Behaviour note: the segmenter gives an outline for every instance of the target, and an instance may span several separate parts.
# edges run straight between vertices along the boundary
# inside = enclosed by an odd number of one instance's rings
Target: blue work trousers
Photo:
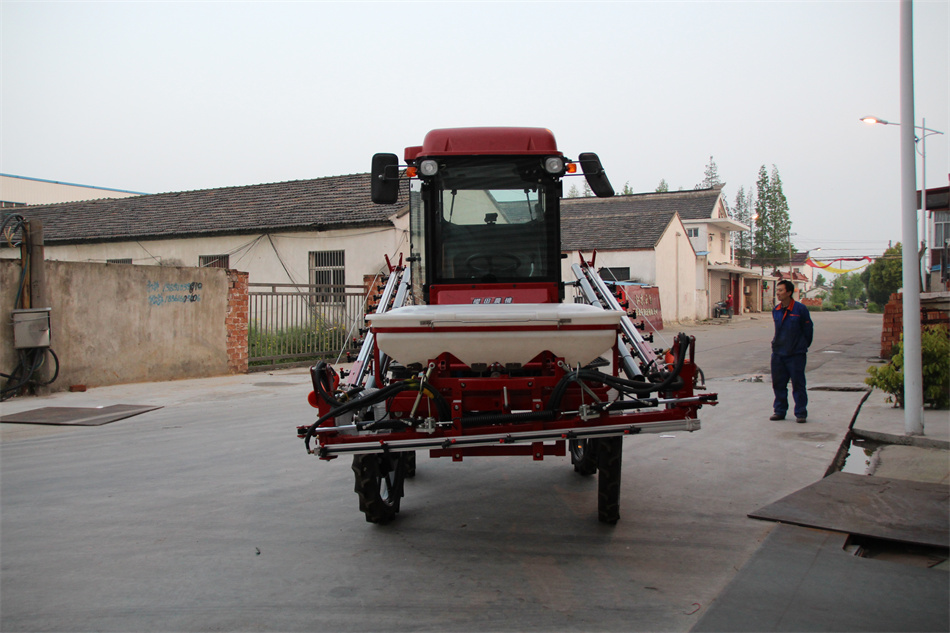
[[[775,396],[773,407],[775,415],[785,416],[788,410],[788,383],[791,379],[794,403],[795,403],[794,411],[796,418],[807,418],[807,397],[805,373],[806,359],[806,354],[798,354],[785,356],[773,353],[771,357],[771,370],[773,391]]]

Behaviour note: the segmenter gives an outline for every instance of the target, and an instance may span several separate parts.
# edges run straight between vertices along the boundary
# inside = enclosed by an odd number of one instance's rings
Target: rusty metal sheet
[[[84,408],[78,407],[47,407],[1,416],[0,422],[26,424],[67,425],[96,426],[106,424],[161,408],[161,406],[151,406],[119,404],[105,407]]]
[[[749,517],[872,537],[945,548],[950,545],[950,486],[837,472],[772,504],[750,513]]]

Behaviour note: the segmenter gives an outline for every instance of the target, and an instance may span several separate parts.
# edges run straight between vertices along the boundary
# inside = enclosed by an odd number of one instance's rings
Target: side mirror
[[[394,154],[386,153],[378,153],[373,156],[371,174],[371,198],[374,203],[381,204],[393,204],[397,202],[399,191],[398,157]]]
[[[614,195],[614,191],[606,175],[598,156],[594,153],[581,153],[579,156],[579,161],[588,184],[597,197],[610,197]]]

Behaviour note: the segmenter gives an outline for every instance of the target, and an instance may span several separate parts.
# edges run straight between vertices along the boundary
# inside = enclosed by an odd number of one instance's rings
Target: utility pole
[[[903,292],[902,296],[904,351],[904,401],[905,435],[920,435],[924,434],[923,415],[922,359],[920,316],[920,262],[916,246],[918,242],[917,227],[916,165],[915,130],[914,124],[901,125],[901,182],[902,238],[905,245],[902,251],[902,272]],[[913,0],[900,0],[900,63],[901,121],[906,122],[915,122],[913,43]]]

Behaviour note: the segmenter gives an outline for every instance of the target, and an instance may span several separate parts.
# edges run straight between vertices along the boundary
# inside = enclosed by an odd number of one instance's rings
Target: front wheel
[[[367,454],[354,456],[352,468],[355,474],[355,491],[358,495],[360,509],[365,515],[367,522],[382,524],[392,521],[399,510],[400,500],[403,495],[403,487],[406,471],[406,456],[400,452],[391,454]]]
[[[589,439],[578,439],[570,440],[569,444],[572,464],[576,472],[583,476],[588,476],[594,474],[597,470],[597,440],[593,438]]]

